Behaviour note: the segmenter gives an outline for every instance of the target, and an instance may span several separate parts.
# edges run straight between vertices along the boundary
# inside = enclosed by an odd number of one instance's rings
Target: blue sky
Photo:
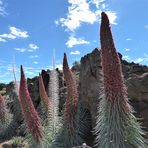
[[[43,69],[52,68],[52,59],[53,51],[55,51],[56,62],[56,66],[60,68],[62,67],[63,52],[67,53],[69,63],[72,64],[75,60],[79,61],[81,57],[90,52],[95,48],[100,46],[99,40],[100,16],[101,11],[105,11],[108,15],[111,23],[115,44],[118,51],[122,54],[124,59],[138,63],[148,65],[148,16],[147,12],[148,6],[148,0],[72,0],[32,0],[28,1],[24,0],[0,0],[0,83],[3,82],[7,83],[13,80],[12,69],[12,65],[15,56],[15,68],[18,81],[19,79],[19,68],[21,64],[24,66],[25,72],[27,77],[32,77],[37,75]]]

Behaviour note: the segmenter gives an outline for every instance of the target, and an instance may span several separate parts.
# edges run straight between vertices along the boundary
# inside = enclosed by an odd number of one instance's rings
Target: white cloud
[[[129,48],[125,48],[125,51],[130,51],[130,49]]]
[[[74,52],[70,52],[71,55],[79,55],[80,53],[78,50]]]
[[[129,41],[133,40],[130,38],[125,39],[128,41]]]
[[[89,44],[90,42],[85,40],[81,38],[75,38],[74,36],[70,36],[67,42],[66,43],[67,47],[70,48],[74,46],[75,45],[85,44]]]
[[[144,58],[139,58],[134,61],[136,63],[140,63],[144,61],[146,59]]]
[[[20,52],[24,52],[28,49],[22,48],[15,48],[15,50]]]
[[[6,40],[0,37],[0,42],[6,42]]]
[[[147,59],[148,58],[148,54],[144,53],[144,55]]]
[[[29,48],[31,49],[23,48],[16,48],[14,49],[20,52],[26,52],[24,51],[31,52],[36,52],[36,51],[39,47],[37,45],[33,44],[29,44]],[[30,58],[37,58],[39,56],[37,55],[33,56],[30,56]]]
[[[63,65],[61,64],[56,64],[56,66],[54,66],[60,70],[64,69],[63,68]]]
[[[96,43],[98,41],[94,40],[93,39],[93,43]]]
[[[15,37],[14,35],[10,33],[9,34],[3,33],[5,34],[0,35],[1,38],[10,39],[16,39],[16,35]]]
[[[35,52],[37,50],[35,49],[29,49],[26,51],[31,52]]]
[[[33,76],[34,74],[34,72],[28,71],[26,69],[25,74],[28,75]]]
[[[1,16],[5,16],[7,13],[5,9],[5,7],[2,0],[0,0],[0,14]]]
[[[73,31],[82,25],[80,24],[83,23],[88,23],[93,24],[97,19],[95,13],[90,10],[90,8],[89,3],[85,0],[68,0],[69,4],[71,5],[68,9],[68,11],[67,18],[60,18],[59,22],[60,22],[62,26],[71,31]]]
[[[117,14],[115,12],[107,11],[106,12],[107,16],[108,15],[110,23],[116,25],[117,25],[116,18],[117,20]]]
[[[126,55],[121,58],[124,60],[130,60],[129,56],[127,55]]]
[[[59,21],[57,20],[56,20],[53,22],[57,25],[59,25]]]
[[[144,54],[144,57],[142,57],[135,59],[132,58],[127,55],[123,56],[122,59],[125,60],[136,63],[140,63],[148,61],[148,57],[147,54]]]
[[[5,40],[5,42],[9,39],[24,38],[28,38],[29,37],[28,32],[15,27],[9,27],[9,33],[5,33],[0,35],[0,41],[4,42]]]
[[[40,56],[36,55],[31,55],[33,56],[29,56],[29,58],[38,58]]]
[[[24,67],[24,71],[26,75],[26,77],[30,77],[37,76],[40,71],[41,73],[41,70],[45,68],[41,67],[28,67],[24,66],[23,69]]]
[[[30,45],[29,43],[29,46],[30,48],[35,50],[39,48],[36,44],[31,43]]]
[[[73,47],[74,45],[83,44],[89,44],[89,42],[79,38],[81,40],[77,40],[73,37],[72,37],[71,33],[72,33],[74,37],[77,28],[78,29],[83,24],[93,24],[100,21],[101,13],[103,11],[105,11],[109,17],[110,23],[115,25],[117,24],[116,19],[117,19],[117,15],[116,12],[110,11],[107,7],[106,9],[105,1],[107,0],[68,0],[69,5],[68,7],[68,11],[65,17],[60,18],[54,22],[56,25],[60,25],[65,28],[65,31],[69,31],[68,32],[70,36],[66,44],[69,48]]]
[[[91,0],[91,3],[95,4],[98,9],[102,3],[103,6],[102,2],[106,1],[104,0]]]
[[[144,54],[144,57],[138,58],[135,60],[134,61],[135,63],[139,63],[148,61],[148,56],[145,52]]]
[[[32,63],[37,64],[40,62],[35,61]]]
[[[86,23],[93,24],[99,20],[101,12],[106,7],[104,3],[102,3],[106,0],[68,0],[68,1],[70,5],[68,8],[68,12],[66,16],[66,18],[60,18],[58,23],[57,19],[55,22],[56,25],[61,24],[62,27],[66,27],[66,30],[68,30],[73,32],[78,28],[80,27],[82,23]],[[117,14],[114,12],[110,11],[106,11],[107,15],[108,14],[110,21],[111,24],[116,24]],[[94,5],[96,8],[92,10],[91,5]]]
[[[26,31],[24,31],[15,27],[11,27],[9,28],[10,30],[10,34],[14,35],[16,37],[21,38],[25,38],[29,37],[28,32]]]
[[[145,25],[145,28],[148,29],[148,25]]]

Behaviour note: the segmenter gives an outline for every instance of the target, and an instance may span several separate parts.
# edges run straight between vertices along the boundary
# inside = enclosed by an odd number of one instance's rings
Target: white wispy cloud
[[[29,49],[26,51],[31,52],[35,52],[37,50],[35,49]]]
[[[36,44],[31,43],[30,45],[29,43],[29,46],[30,48],[35,50],[39,48]]]
[[[15,27],[9,27],[9,33],[5,33],[0,35],[0,41],[5,42],[10,39],[13,39],[11,40],[18,38],[28,38],[29,37],[28,32]]]
[[[35,67],[27,66],[22,67],[24,68],[24,70],[26,77],[32,77],[37,76],[39,72],[41,72],[42,69],[44,69],[44,67]]]
[[[144,61],[145,60],[147,59],[145,58],[139,58],[134,61],[136,63],[140,63]]]
[[[144,56],[148,58],[148,54],[144,53]]]
[[[110,23],[116,25],[117,25],[116,18],[117,20],[117,16],[116,12],[108,11],[106,11],[107,14],[109,18]]]
[[[121,58],[124,60],[125,60],[136,63],[146,63],[148,60],[148,56],[145,52],[143,57],[139,57],[135,59],[136,58],[129,57],[129,55],[125,55]]]
[[[128,38],[125,40],[130,41],[132,40],[132,38]]]
[[[24,51],[31,52],[36,52],[36,51],[39,47],[37,45],[33,44],[29,44],[27,48],[16,48],[14,49],[20,52],[26,52]],[[33,56],[30,56],[30,58],[37,58],[39,56],[37,55]]]
[[[80,27],[81,23],[88,23],[93,24],[97,19],[95,13],[93,13],[90,9],[89,2],[88,4],[87,0],[68,0],[69,4],[71,5],[68,9],[67,18],[60,18],[60,20],[59,20],[62,26],[67,28],[68,30],[73,31],[77,28]]]
[[[97,8],[100,8],[101,5],[105,5],[101,3],[105,1],[106,0],[91,0],[90,2],[96,5]],[[103,7],[104,9],[104,6]]]
[[[26,51],[28,49],[22,48],[15,48],[16,51],[22,52],[22,53]]]
[[[27,71],[26,69],[25,73],[26,75],[33,76],[34,74],[35,73],[31,71]]]
[[[145,28],[148,29],[148,25],[145,25]]]
[[[63,69],[63,65],[59,63],[57,64],[56,62],[55,67],[55,68],[59,68],[57,69],[62,70]],[[45,70],[49,69],[53,69],[53,65],[48,66],[50,65],[46,66],[46,68],[44,67]],[[70,68],[70,65],[69,66]]]
[[[5,9],[5,6],[2,0],[0,0],[0,14],[1,16],[5,16],[7,13]]]
[[[125,48],[125,51],[130,51],[130,49],[129,48]]]
[[[144,57],[136,58],[138,59],[134,60],[135,63],[139,63],[148,61],[148,56],[145,52],[144,54]]]
[[[21,38],[25,38],[29,37],[28,32],[15,27],[11,27],[9,28],[10,30],[10,34],[15,36],[16,37]]]
[[[40,62],[35,61],[32,63],[37,64]]]
[[[33,56],[29,56],[29,58],[38,58],[40,56],[36,55],[31,55]]]
[[[95,43],[98,41],[94,40],[91,42]]]
[[[99,21],[100,17],[100,16],[102,9],[105,9],[105,4],[103,2],[106,0],[68,0],[68,2],[70,5],[68,8],[68,12],[66,16],[66,18],[60,18],[58,23],[57,19],[55,22],[56,25],[61,24],[61,26],[67,28],[65,29],[73,32],[78,28],[80,27],[82,23],[86,23],[93,24],[98,21]],[[107,9],[106,13],[108,14],[110,21],[111,24],[117,24],[116,22],[117,16],[116,12],[108,11]],[[90,7],[92,5],[93,5],[97,8],[95,10]]]
[[[67,42],[66,43],[67,47],[70,48],[71,48],[75,45],[85,44],[89,44],[90,42],[85,40],[81,38],[77,38],[73,36],[70,36]]]
[[[9,61],[4,61],[0,60],[0,66],[1,64],[0,69],[0,78],[2,78],[1,81],[3,83],[9,83],[9,82],[14,80],[12,70],[12,63]],[[44,70],[44,67],[39,67],[41,66],[36,67],[35,65],[35,67],[27,66],[23,66],[26,77],[26,78],[29,77],[31,78],[38,75],[39,71],[40,73],[43,68]],[[20,78],[20,67],[17,67],[16,65],[15,69],[17,80],[21,79]]]
[[[6,40],[0,37],[0,42],[6,42]]]
[[[66,43],[67,47],[70,48],[74,46],[74,45],[83,44],[89,44],[89,41],[87,41],[83,40],[80,36],[77,40],[75,37],[72,36],[75,36],[75,33],[78,28],[82,26],[82,24],[94,24],[95,22],[99,22],[101,17],[101,12],[104,11],[106,12],[109,18],[110,22],[110,23],[115,25],[117,24],[116,19],[117,21],[117,13],[112,11],[107,8],[106,9],[105,1],[107,0],[68,0],[69,5],[68,7],[68,11],[66,15],[66,17],[59,18],[59,19],[54,21],[55,24],[65,28],[65,32],[66,30],[68,32],[70,37]]]
[[[80,52],[78,50],[73,52],[71,50],[70,55],[80,55]]]
[[[130,57],[127,55],[126,55],[121,58],[124,60],[130,60]]]
[[[56,20],[53,22],[57,25],[59,25],[59,21],[57,20]]]
[[[61,64],[57,64],[54,66],[60,70],[64,69],[63,68],[63,65]]]

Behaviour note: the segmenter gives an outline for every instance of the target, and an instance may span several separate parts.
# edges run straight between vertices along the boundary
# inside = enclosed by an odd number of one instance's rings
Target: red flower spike
[[[47,112],[48,112],[49,108],[49,98],[45,90],[44,83],[43,82],[42,75],[39,75],[39,93],[41,98],[43,102],[43,104]]]
[[[78,97],[77,84],[76,79],[74,75],[70,69],[69,68],[67,60],[66,53],[64,53],[63,66],[63,70],[66,83],[67,89],[66,105],[66,111],[65,116],[66,120],[72,124],[74,123],[72,122],[76,119],[75,118],[77,112],[78,106]],[[73,125],[70,126],[73,128]]]
[[[35,109],[31,98],[27,87],[27,80],[26,82],[24,71],[22,65],[21,68],[21,76],[20,83],[19,96],[19,100],[21,105],[22,111],[24,115],[25,123],[28,129],[33,137],[34,140],[38,143],[40,143],[43,137],[43,131],[40,119],[36,110]]]
[[[101,18],[100,38],[101,42],[101,58],[102,62],[103,82],[103,86],[104,88],[102,92],[102,98],[101,96],[99,107],[95,130],[96,138],[95,137],[96,146],[101,147],[110,148],[114,148],[116,147],[121,148],[130,147],[145,148],[145,141],[143,137],[144,133],[141,128],[140,124],[137,121],[137,120],[132,113],[132,109],[128,102],[127,89],[124,80],[122,72],[121,62],[115,47],[109,22],[108,16],[103,12],[102,11]]]
[[[127,89],[125,85],[123,76],[122,71],[121,62],[115,47],[114,44],[110,27],[109,21],[107,16],[103,11],[101,15],[102,17],[100,32],[101,48],[102,67],[103,70],[104,86],[106,97],[110,99],[110,101],[116,101],[117,98],[124,98],[124,103],[128,100],[127,97]]]

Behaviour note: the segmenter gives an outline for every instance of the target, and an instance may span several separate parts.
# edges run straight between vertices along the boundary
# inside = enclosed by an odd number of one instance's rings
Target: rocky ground
[[[91,130],[95,123],[95,117],[97,110],[97,104],[99,103],[98,99],[101,91],[101,83],[102,79],[101,75],[101,65],[100,52],[98,49],[94,49],[92,52],[81,58],[81,60],[80,65],[76,64],[72,69],[77,75],[79,83],[79,94],[81,101],[82,101],[85,108],[88,112],[88,116],[89,116],[92,124],[91,125],[89,130],[88,128],[88,136],[86,136],[86,140],[88,145],[92,145],[93,137],[90,131],[92,131]],[[127,86],[128,90],[129,101],[134,108],[136,117],[141,118],[140,123],[141,121],[143,128],[144,126],[144,130],[148,132],[148,76],[148,67],[146,66],[141,65],[133,63],[134,62],[130,63],[122,59],[122,55],[120,53],[119,55],[120,57],[122,62],[122,66],[123,72]],[[13,130],[19,129],[19,131],[18,135],[22,135],[21,131],[20,126],[23,120],[19,108],[19,104],[17,104],[16,99],[16,95],[14,91],[14,87],[13,82],[12,82],[7,85],[3,84],[0,85],[0,91],[5,95],[7,99],[7,103],[11,111],[14,115],[14,122],[17,124],[16,129]],[[28,87],[35,106],[38,109],[40,102],[39,92],[38,87],[38,77],[34,77],[33,79],[28,79]],[[59,74],[60,100],[60,112],[62,109],[63,105],[65,101],[66,92],[66,88],[64,80],[62,71],[57,70]],[[42,70],[42,74],[44,83],[46,90],[48,90],[48,82],[50,78],[49,75],[50,71],[48,71]],[[18,114],[14,114],[14,113],[18,112]],[[14,135],[16,134],[14,131]]]

